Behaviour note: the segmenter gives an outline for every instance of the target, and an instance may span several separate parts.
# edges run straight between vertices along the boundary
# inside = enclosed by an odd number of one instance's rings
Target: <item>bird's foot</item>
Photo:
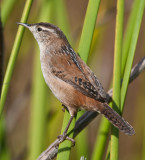
[[[59,135],[57,138],[59,139],[59,144],[63,142],[64,140],[68,140],[72,142],[72,147],[76,146],[75,145],[75,140],[74,139],[69,137],[65,134],[61,134],[63,135]]]
[[[62,111],[65,112],[66,107],[63,103],[62,106]]]

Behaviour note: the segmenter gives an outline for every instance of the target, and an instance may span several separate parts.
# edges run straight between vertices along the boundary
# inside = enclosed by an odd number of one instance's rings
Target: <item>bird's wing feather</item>
[[[95,99],[99,101],[104,102],[106,99],[106,94],[101,84],[94,74],[86,64],[81,60],[79,56],[74,53],[72,54],[68,54],[64,52],[63,55],[64,56],[57,56],[59,55],[53,56],[52,62],[53,60],[53,64],[55,63],[52,68],[52,71],[55,76],[75,87],[76,89],[82,93],[87,96]],[[58,62],[60,63],[57,63]]]

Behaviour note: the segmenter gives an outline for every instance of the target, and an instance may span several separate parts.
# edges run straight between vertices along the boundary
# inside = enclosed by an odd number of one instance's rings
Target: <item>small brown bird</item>
[[[106,101],[106,94],[100,82],[94,74],[90,69],[81,59],[75,52],[70,45],[67,39],[61,30],[56,26],[52,24],[46,23],[27,24],[21,23],[17,23],[23,26],[28,28],[30,30],[37,41],[40,49],[40,55],[41,67],[44,78],[47,84],[53,93],[63,105],[67,107],[71,116],[68,124],[63,134],[59,137],[62,141],[67,138],[68,139],[67,135],[67,131],[70,125],[72,120],[76,113],[78,109],[85,109],[85,110],[98,112],[105,116],[112,124],[123,132],[128,135],[133,135],[135,132],[132,126],[127,122],[117,113],[111,108],[109,106]]]

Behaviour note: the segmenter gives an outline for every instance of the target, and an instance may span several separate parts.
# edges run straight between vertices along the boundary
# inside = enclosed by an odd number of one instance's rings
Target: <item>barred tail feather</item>
[[[132,126],[126,121],[116,112],[110,107],[109,108],[108,104],[104,103],[102,108],[100,109],[100,113],[104,115],[111,123],[121,131],[128,135],[130,135],[130,136],[135,134],[135,132]]]

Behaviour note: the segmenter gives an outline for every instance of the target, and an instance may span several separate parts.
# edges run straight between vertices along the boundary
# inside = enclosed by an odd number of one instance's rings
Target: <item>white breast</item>
[[[75,104],[71,104],[74,102],[71,100],[76,98],[74,92],[73,93],[74,89],[70,84],[69,84],[58,78],[50,72],[49,71],[48,67],[50,66],[45,63],[41,63],[41,67],[44,78],[46,83],[49,87],[58,100],[60,101],[66,106],[70,105],[72,106]]]

